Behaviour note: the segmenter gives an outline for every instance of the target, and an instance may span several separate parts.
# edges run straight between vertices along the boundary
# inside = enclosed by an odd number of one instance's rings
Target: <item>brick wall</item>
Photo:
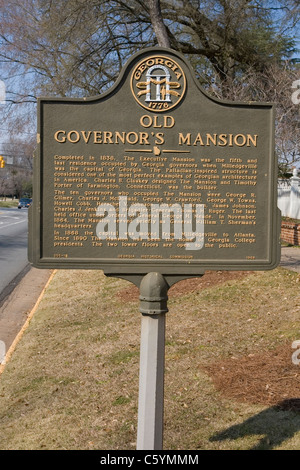
[[[300,223],[296,224],[291,222],[282,222],[281,225],[281,239],[285,242],[291,245],[300,245]]]

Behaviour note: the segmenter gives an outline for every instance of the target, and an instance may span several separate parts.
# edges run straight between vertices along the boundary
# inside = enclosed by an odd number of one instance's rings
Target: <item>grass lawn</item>
[[[0,209],[1,207],[5,207],[9,208],[12,207],[17,207],[18,205],[19,200],[15,199],[13,200],[9,199],[6,199],[8,200],[0,200]]]
[[[183,281],[173,286],[169,291],[166,333],[164,450],[209,449],[217,450],[280,449],[300,449],[300,365],[292,362],[292,343],[300,338],[300,275],[281,268],[268,272],[207,272],[202,278]],[[136,445],[139,361],[140,321],[138,290],[127,281],[105,277],[101,271],[59,270],[55,275],[29,325],[0,377],[0,446],[1,450],[18,449],[71,449],[134,450]]]

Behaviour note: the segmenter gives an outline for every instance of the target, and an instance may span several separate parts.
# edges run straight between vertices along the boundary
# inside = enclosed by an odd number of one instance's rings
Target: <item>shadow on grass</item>
[[[300,399],[295,398],[283,401],[253,416],[242,423],[231,427],[223,431],[216,434],[210,438],[210,442],[229,440],[235,440],[249,436],[263,436],[259,442],[249,450],[271,450],[282,444],[286,440],[292,438],[296,433],[300,431]]]

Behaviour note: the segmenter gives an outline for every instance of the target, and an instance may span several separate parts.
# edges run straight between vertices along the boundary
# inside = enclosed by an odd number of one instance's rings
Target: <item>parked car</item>
[[[32,203],[32,199],[30,198],[22,198],[19,200],[18,209],[24,208],[28,208]]]

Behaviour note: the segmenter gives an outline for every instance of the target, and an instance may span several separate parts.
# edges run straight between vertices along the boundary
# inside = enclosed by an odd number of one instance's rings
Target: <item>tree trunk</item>
[[[151,21],[159,46],[170,48],[170,42],[165,24],[164,24],[160,6],[160,0],[148,0],[149,10]]]

